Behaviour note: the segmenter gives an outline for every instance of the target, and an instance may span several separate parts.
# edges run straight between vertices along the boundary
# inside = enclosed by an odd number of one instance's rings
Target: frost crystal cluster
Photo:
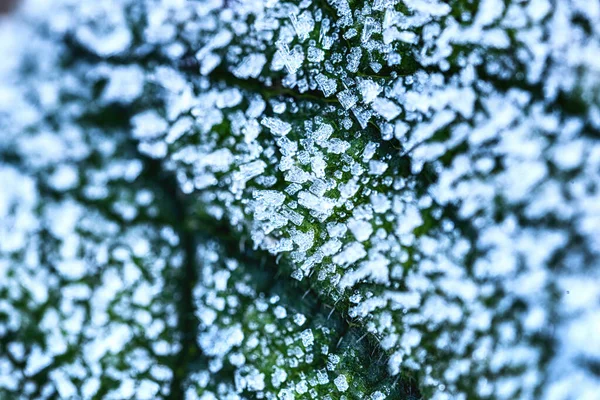
[[[600,0],[176,0],[29,0],[0,21],[0,288],[0,398],[215,399],[502,399],[594,400],[600,392]]]

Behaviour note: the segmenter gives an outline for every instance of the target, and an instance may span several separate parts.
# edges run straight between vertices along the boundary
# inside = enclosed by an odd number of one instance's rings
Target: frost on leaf
[[[600,99],[598,1],[403,0],[251,1],[58,1],[49,10],[32,1],[0,24],[2,62],[0,78],[0,340],[0,398],[86,398],[105,395],[117,398],[291,398],[371,399],[420,397],[435,399],[593,398],[600,390],[598,324],[599,275]]]

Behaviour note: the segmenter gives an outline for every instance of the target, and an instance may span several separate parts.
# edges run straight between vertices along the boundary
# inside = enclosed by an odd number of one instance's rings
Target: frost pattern
[[[54,16],[44,16],[43,26],[69,42],[52,43],[39,33],[32,47],[38,70],[27,77],[27,97],[10,70],[0,101],[0,124],[6,132],[0,148],[13,149],[35,169],[30,176],[7,165],[2,179],[33,183],[54,165],[54,191],[81,186],[84,199],[107,199],[106,182],[120,176],[79,170],[83,158],[98,150],[109,160],[118,141],[77,140],[85,134],[77,123],[87,108],[130,104],[133,111],[120,133],[133,140],[138,152],[160,163],[202,217],[227,223],[240,237],[249,237],[254,249],[268,251],[281,261],[270,265],[309,285],[324,303],[361,326],[384,350],[389,374],[414,374],[426,399],[592,398],[600,389],[596,366],[600,357],[598,334],[599,267],[600,85],[599,1],[516,1],[484,0],[471,2],[424,0],[329,1],[149,2],[112,2],[105,6],[64,2]],[[261,296],[255,291],[236,288],[230,305],[225,298],[197,318],[201,321],[198,344],[211,359],[206,370],[191,376],[193,396],[209,389],[215,399],[247,391],[290,399],[310,392],[311,380],[293,379],[289,364],[265,372],[266,361],[242,362],[263,339],[265,349],[293,339],[310,329],[316,343],[332,340],[311,321],[299,328],[290,310],[266,299],[251,301],[265,335],[254,340],[243,331],[253,329],[240,313],[235,298]],[[20,227],[0,254],[19,252],[24,258],[27,239],[34,237],[36,190],[26,190],[5,196],[18,207],[3,206]],[[385,396],[385,390],[359,394],[346,374],[319,375],[315,370],[314,382],[329,382],[331,397],[347,391],[360,398]],[[113,212],[128,221],[135,221],[138,208],[116,200]],[[212,376],[229,362],[236,370],[233,382],[219,384]],[[213,278],[216,291],[223,291],[233,270],[229,267]],[[46,117],[60,109],[59,131],[46,129]],[[70,265],[71,280],[87,272]],[[25,11],[22,18],[37,21],[43,17]],[[58,70],[60,56],[70,61],[66,70]],[[201,308],[209,297],[198,288]],[[135,162],[122,170],[135,176]],[[143,27],[141,44],[132,32]],[[335,370],[337,354],[326,363]],[[225,306],[234,317],[222,319]],[[295,358],[285,353],[283,364]]]

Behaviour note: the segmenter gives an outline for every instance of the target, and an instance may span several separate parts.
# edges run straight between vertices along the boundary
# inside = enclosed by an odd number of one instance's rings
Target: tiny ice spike
[[[0,16],[0,298],[0,398],[15,399],[371,399],[540,399],[545,400],[596,399],[600,390],[600,28],[600,0],[103,0],[24,0],[12,14]]]

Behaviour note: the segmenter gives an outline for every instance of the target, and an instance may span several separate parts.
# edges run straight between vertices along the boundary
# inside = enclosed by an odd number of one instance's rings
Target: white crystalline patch
[[[155,139],[164,133],[168,128],[167,122],[156,111],[148,110],[136,115],[132,118],[133,132],[133,136],[137,139],[144,140]]]
[[[221,57],[213,53],[207,53],[200,62],[200,74],[205,76],[211,73],[221,62]]]
[[[379,22],[375,20],[375,19],[371,17],[367,17],[364,22],[362,31],[361,36],[361,42],[363,43],[367,43],[370,39],[372,35],[380,30]]]
[[[281,306],[277,306],[274,310],[274,315],[275,315],[277,319],[282,319],[286,317],[287,316],[287,312],[285,308]]]
[[[386,395],[380,391],[376,391],[371,395],[370,400],[384,400],[386,399]]]
[[[547,0],[532,0],[528,5],[526,11],[531,20],[537,22],[539,21],[547,15],[553,7],[551,1]],[[589,2],[590,6],[591,5],[596,3]],[[584,4],[588,2],[582,2],[579,4]],[[596,4],[595,8],[598,9]],[[594,6],[590,7],[594,8]]]
[[[337,239],[332,239],[323,244],[323,245],[320,250],[326,256],[328,256],[336,254],[340,249],[342,245],[341,241]]]
[[[309,191],[313,193],[318,196],[323,196],[326,192],[328,188],[327,184],[324,180],[320,179],[315,179],[309,189]]]
[[[375,100],[382,90],[381,86],[375,82],[371,80],[364,80],[359,83],[359,91],[362,97],[363,102],[367,104]]]
[[[282,208],[277,211],[285,218],[289,220],[294,224],[298,226],[302,224],[304,217],[300,214],[294,211],[287,207]]]
[[[218,182],[217,178],[211,173],[202,173],[195,176],[194,175],[193,184],[195,189],[200,190],[217,184]]]
[[[335,93],[337,89],[337,84],[335,80],[327,77],[321,73],[314,77],[321,91],[322,91],[325,97],[328,97]]]
[[[307,59],[309,62],[318,63],[324,60],[325,52],[322,50],[318,48],[314,47],[309,47],[307,54]]]
[[[375,112],[376,112],[388,121],[392,120],[398,116],[401,112],[401,108],[394,102],[388,99],[379,97],[373,100],[372,107]]]
[[[109,82],[102,96],[105,101],[112,101],[125,103],[129,103],[139,97],[142,93],[144,81],[144,74],[141,68],[135,65],[133,66],[119,66],[110,69]]]
[[[287,106],[285,102],[280,102],[275,100],[271,100],[271,102],[270,102],[272,106],[273,112],[277,114],[281,114],[285,112],[287,108]]]
[[[321,144],[327,141],[333,132],[334,131],[332,126],[328,124],[321,124],[316,131],[315,130],[312,134],[313,139],[319,144]]]
[[[388,301],[385,297],[376,296],[364,300],[356,306],[351,308],[349,311],[349,316],[352,318],[364,318],[371,314],[376,310],[385,308],[390,305]]]
[[[301,42],[308,38],[310,32],[314,29],[314,19],[309,11],[304,11],[298,18],[295,14],[291,14],[290,18],[294,28]]]
[[[86,361],[94,363],[106,354],[111,353],[115,354],[120,352],[123,348],[131,339],[132,333],[129,327],[123,324],[107,324],[107,329],[97,336],[95,338],[93,342],[89,342],[84,350]]]
[[[39,346],[35,345],[32,350],[27,359],[27,364],[24,372],[29,375],[33,375],[34,374],[51,363],[53,359],[50,354],[43,352]]]
[[[337,94],[337,97],[340,102],[340,103],[345,110],[349,109],[354,106],[357,102],[358,101],[358,97],[354,94],[352,90],[348,89],[347,89],[343,91],[342,91]]]
[[[346,31],[343,36],[346,40],[348,40],[354,37],[358,34],[357,30],[353,28],[351,28]]]
[[[291,182],[301,184],[310,180],[311,179],[311,175],[307,172],[298,167],[294,166],[291,169],[285,173],[284,179],[288,182]]]
[[[388,164],[384,162],[373,160],[369,162],[369,174],[374,175],[380,175],[384,173],[388,168]]]
[[[292,195],[296,193],[300,190],[302,189],[302,185],[295,183],[291,183],[284,191],[290,195]]]
[[[450,5],[444,3],[439,0],[404,0],[404,2],[409,9],[422,13],[425,15],[439,17],[444,16],[451,12],[451,8]]]
[[[71,380],[68,375],[64,370],[54,369],[49,374],[53,381],[61,398],[71,398],[76,397],[77,391],[76,387]]]
[[[349,387],[346,376],[344,375],[339,375],[334,381],[334,383],[339,392],[345,392]]]
[[[169,130],[165,140],[166,144],[171,144],[175,142],[185,134],[190,131],[193,124],[193,119],[189,117],[183,117],[174,123]]]
[[[287,389],[282,389],[278,394],[278,398],[282,400],[293,400],[295,399],[295,395],[293,389],[289,388],[285,388]]]
[[[325,169],[327,165],[325,161],[322,156],[322,155],[319,154],[311,159],[311,167],[312,171],[316,177],[320,178],[324,178],[325,176]]]
[[[265,380],[265,375],[256,370],[254,370],[252,374],[251,374],[246,377],[248,390],[253,391],[261,391],[265,389],[265,385],[264,378]]]
[[[276,142],[281,152],[284,156],[293,156],[297,153],[298,149],[298,142],[294,141],[291,140],[284,136],[283,136],[276,138]]]
[[[481,26],[486,26],[491,24],[501,16],[504,10],[504,2],[501,0],[483,0],[479,5],[477,14],[475,20],[475,24]]]
[[[578,140],[563,144],[560,145],[555,149],[553,159],[556,164],[562,169],[568,170],[579,166],[582,162],[585,151],[586,143],[582,140]]]
[[[232,176],[232,180],[233,180],[231,189],[234,194],[245,188],[246,183],[250,180],[262,174],[265,170],[267,165],[263,160],[257,160],[240,166],[239,171],[234,172]]]
[[[139,143],[138,148],[140,152],[149,156],[153,158],[162,158],[166,156],[168,150],[165,142],[160,141],[152,143],[144,142]]]
[[[358,191],[360,187],[357,182],[356,178],[351,179],[351,180],[344,184],[339,185],[339,190],[342,198],[347,199],[349,199],[353,197]]]
[[[236,325],[222,329],[220,329],[216,326],[212,325],[207,331],[203,332],[199,335],[198,342],[204,353],[209,356],[224,357],[233,348],[240,345],[244,339],[244,335],[240,325],[236,323]]]
[[[294,315],[293,320],[296,325],[301,326],[306,322],[306,317],[302,314],[298,313]]]
[[[276,212],[268,212],[265,210],[260,211],[257,209],[254,214],[257,221],[265,221],[265,223],[261,224],[262,230],[265,235],[270,234],[274,230],[281,228],[286,225],[288,221],[280,214]],[[260,236],[256,230],[253,233],[253,238],[256,242],[260,242]]]
[[[343,289],[354,286],[357,282],[370,277],[370,281],[379,284],[389,284],[389,271],[388,266],[390,262],[387,258],[379,253],[376,254],[370,256],[370,259],[360,263],[360,265],[356,270],[348,272],[343,276],[339,283],[340,288]]]
[[[92,377],[93,378],[86,379],[86,381],[82,386],[82,392],[85,398],[92,398],[97,392],[100,386],[100,381],[98,378]]]
[[[350,147],[350,143],[346,141],[336,138],[329,140],[325,145],[325,146],[330,153],[339,154],[345,153]]]
[[[382,68],[382,64],[377,62],[373,62],[369,64],[369,65],[373,72],[378,73],[381,69]]]
[[[77,24],[75,35],[78,41],[93,52],[101,56],[108,56],[120,53],[126,50],[130,45],[133,38],[130,30],[123,13],[123,8],[117,5],[115,1],[109,1],[96,3],[87,10],[89,20],[100,21],[95,24],[85,23]]]
[[[335,202],[328,198],[323,197],[319,197],[307,191],[302,191],[298,193],[298,203],[302,206],[319,213],[327,214],[331,212],[335,206]]]
[[[203,56],[207,51],[211,51],[215,49],[219,49],[225,47],[230,43],[233,38],[233,33],[228,30],[219,30],[210,40],[205,47],[196,53],[197,60],[201,60]]]
[[[297,383],[295,387],[296,391],[300,394],[303,394],[307,392],[308,390],[308,385],[306,381],[304,380],[303,380],[298,383]]]
[[[398,350],[392,354],[388,361],[388,369],[391,375],[398,375],[400,372],[400,367],[402,363],[404,356],[404,352],[400,350]]]
[[[243,98],[242,92],[236,88],[230,88],[220,92],[216,100],[216,105],[219,109],[235,107],[242,102]]]
[[[271,208],[275,208],[280,206],[284,204],[285,199],[285,195],[281,192],[276,191],[272,190],[255,190],[253,194],[254,199],[258,201],[260,205]]]
[[[363,245],[357,242],[353,242],[345,247],[343,251],[332,258],[332,261],[336,264],[343,266],[349,265],[363,258],[367,255]]]
[[[65,277],[72,279],[78,279],[82,278],[85,274],[86,270],[86,264],[80,260],[72,259],[67,260],[62,260],[56,263],[56,269]]]
[[[225,270],[221,270],[214,273],[214,277],[213,275],[215,289],[218,291],[225,291],[227,287],[227,283],[231,274],[229,271]]]
[[[64,160],[68,152],[67,144],[54,133],[41,131],[30,136],[24,134],[17,138],[17,147],[19,151],[23,156],[27,156],[29,162],[37,166],[46,165],[50,163],[58,163]]]
[[[457,91],[456,100],[450,105],[465,118],[471,118],[473,114],[476,100],[476,95],[474,91],[470,88]]]
[[[306,347],[313,345],[314,341],[314,337],[311,329],[306,329],[305,331],[301,332],[300,336],[303,346]]]
[[[180,72],[173,68],[164,66],[160,66],[155,69],[153,74],[151,76],[154,82],[155,82],[161,86],[169,92],[180,94],[188,87],[188,83],[186,79]]]
[[[321,370],[317,371],[317,379],[319,384],[321,385],[325,385],[329,383],[329,377],[326,371],[324,370]]]
[[[363,149],[362,160],[364,162],[366,162],[372,159],[372,158],[375,154],[377,149],[379,146],[379,144],[374,142],[369,142],[365,147],[364,151]]]
[[[362,53],[362,51],[360,47],[354,47],[348,55],[346,59],[347,59],[347,63],[346,68],[349,72],[355,73],[357,72],[360,66],[360,61]]]
[[[18,342],[12,342],[8,344],[7,348],[10,353],[17,359],[21,360],[24,358],[25,354],[25,348],[23,344]]]
[[[137,388],[136,395],[142,398],[156,398],[156,393],[160,390],[160,386],[157,382],[150,380],[145,379],[141,382]],[[160,379],[163,381],[168,381],[171,376],[160,376],[155,378]],[[153,375],[155,372],[158,367],[153,367]],[[162,372],[164,371],[164,367],[160,367]]]
[[[250,103],[247,110],[246,109],[246,114],[247,118],[252,119],[256,119],[263,113],[266,108],[266,103],[262,98],[257,96],[258,97],[253,97],[250,101]]]
[[[47,301],[48,297],[48,288],[45,282],[44,278],[45,273],[40,273],[35,275],[31,275],[27,273],[23,272],[17,272],[14,277],[19,280],[20,284],[31,294],[32,300],[36,303],[41,304]],[[6,267],[0,265],[0,277],[6,276],[7,271],[1,271]]]
[[[74,234],[78,222],[83,215],[85,210],[80,204],[71,200],[67,200],[59,204],[53,204],[45,209],[44,218],[49,224],[49,228],[52,233],[64,241],[61,249],[63,256],[75,257],[76,252],[76,248],[79,242],[79,237]]]
[[[233,161],[233,155],[230,150],[226,148],[222,148],[215,151],[211,153],[203,155],[199,160],[197,167],[209,167],[212,171],[217,172],[227,171]]]
[[[254,142],[259,135],[261,131],[261,130],[260,126],[256,120],[250,120],[252,121],[248,121],[242,129],[242,133],[244,134],[244,142],[247,144]]]
[[[298,251],[303,252],[307,251],[313,246],[314,240],[314,232],[315,231],[311,230],[305,233],[297,230],[292,230],[291,237],[292,241],[298,246]]]
[[[393,26],[384,30],[383,35],[383,40],[385,44],[389,44],[395,41],[401,41],[410,44],[414,44],[418,40],[418,36],[414,32],[404,31],[399,31],[397,27]]]
[[[373,232],[373,227],[369,222],[362,220],[358,220],[351,218],[348,222],[348,228],[359,242],[363,242],[369,239]]]
[[[445,110],[440,112],[436,113],[435,117],[428,123],[423,124],[412,132],[411,139],[405,144],[409,147],[412,147],[424,142],[432,137],[435,133],[455,120],[456,115],[453,111]]]
[[[291,52],[289,49],[287,44],[282,42],[277,42],[277,46],[278,50],[277,53],[283,62],[289,74],[295,74],[302,64],[304,57],[303,53],[294,48]]]
[[[253,78],[257,78],[260,74],[263,68],[267,61],[266,56],[262,54],[252,54],[245,57],[239,65],[235,69],[234,67],[233,73],[236,77],[245,79],[250,77]]]
[[[531,193],[531,189],[543,179],[547,175],[548,171],[544,162],[515,162],[509,164],[506,171],[500,176],[500,181],[505,185],[507,198],[511,201],[517,201],[526,197]]]
[[[363,129],[365,129],[368,125],[369,120],[372,116],[372,112],[371,110],[362,108],[362,107],[357,106],[351,109],[351,110],[357,120]]]
[[[65,164],[60,164],[54,172],[49,178],[49,182],[51,186],[60,191],[68,190],[74,188],[77,184],[79,179],[77,170],[74,166]]]
[[[277,118],[269,117],[265,117],[261,120],[261,124],[269,129],[274,135],[281,136],[285,136],[290,132],[292,128],[290,124],[281,120]]]
[[[271,381],[272,385],[276,388],[280,387],[282,383],[286,381],[287,377],[287,372],[284,370],[278,367],[274,367],[274,371],[271,377]]]
[[[218,316],[216,312],[212,309],[205,307],[202,306],[197,309],[196,314],[196,315],[204,326],[209,326],[213,324],[217,317]]]

